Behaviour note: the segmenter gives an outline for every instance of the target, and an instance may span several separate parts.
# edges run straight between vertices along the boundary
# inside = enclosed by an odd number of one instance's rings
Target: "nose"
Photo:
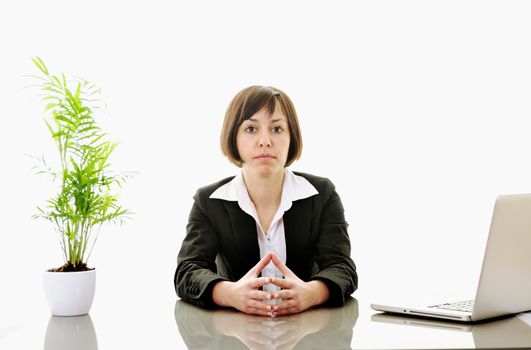
[[[263,132],[260,134],[259,141],[259,147],[271,147],[271,141],[267,132]]]

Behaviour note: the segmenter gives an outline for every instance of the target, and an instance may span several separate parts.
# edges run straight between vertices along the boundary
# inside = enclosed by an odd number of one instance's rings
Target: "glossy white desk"
[[[416,318],[399,317],[376,313],[370,309],[368,301],[352,299],[345,307],[333,309],[322,308],[309,310],[301,314],[273,319],[250,316],[230,310],[206,311],[171,297],[171,293],[156,295],[129,295],[125,297],[110,292],[105,294],[100,290],[90,315],[78,317],[51,317],[41,299],[35,300],[34,307],[24,318],[17,320],[7,320],[0,315],[0,349],[75,349],[79,350],[110,349],[181,349],[185,348],[198,349],[361,349],[432,348],[518,348],[531,347],[531,327],[528,314],[474,325],[442,322],[431,322]]]

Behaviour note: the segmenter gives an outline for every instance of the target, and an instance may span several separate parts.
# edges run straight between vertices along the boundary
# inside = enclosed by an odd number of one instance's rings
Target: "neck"
[[[245,183],[250,197],[253,203],[257,207],[279,205],[281,199],[284,177],[284,170],[266,176],[262,176],[249,171],[244,168],[242,170]]]

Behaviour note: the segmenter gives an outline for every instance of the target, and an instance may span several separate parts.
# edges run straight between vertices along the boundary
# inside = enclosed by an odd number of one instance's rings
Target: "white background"
[[[282,89],[295,101],[304,137],[303,157],[290,168],[331,178],[344,203],[352,244],[352,256],[358,266],[360,287],[354,296],[368,302],[392,295],[409,295],[426,292],[451,296],[463,293],[473,296],[494,201],[498,194],[531,192],[530,122],[531,112],[531,3],[523,1],[193,1],[20,1],[0,4],[0,165],[0,311],[16,313],[27,307],[27,298],[37,305],[44,305],[41,276],[43,269],[62,264],[58,241],[50,223],[31,219],[36,207],[55,192],[50,179],[32,173],[33,160],[24,155],[45,155],[50,162],[57,161],[54,145],[42,120],[42,106],[34,91],[23,87],[33,82],[22,75],[37,73],[29,57],[40,56],[52,72],[81,76],[101,85],[108,108],[99,121],[112,138],[121,142],[111,161],[114,169],[138,171],[139,175],[122,189],[121,202],[137,214],[124,227],[105,226],[89,263],[98,269],[98,294],[142,293],[155,300],[165,300],[172,309],[175,298],[172,281],[178,253],[195,189],[239,171],[220,155],[219,132],[228,101],[241,89],[252,84],[271,85]],[[96,329],[104,328],[105,320],[96,320]],[[95,306],[101,310],[112,305],[100,305],[96,295]]]

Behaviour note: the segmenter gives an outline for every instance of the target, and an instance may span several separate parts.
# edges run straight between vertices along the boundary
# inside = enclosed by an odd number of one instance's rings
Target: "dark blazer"
[[[216,307],[212,299],[212,289],[215,283],[222,280],[237,281],[251,269],[260,259],[257,231],[255,220],[241,209],[236,201],[208,198],[217,189],[234,178],[230,177],[208,186],[201,188],[196,192],[187,227],[187,232],[178,255],[176,272],[174,278],[175,289],[179,297],[188,302],[203,307],[211,308]],[[293,202],[292,206],[283,216],[286,246],[287,266],[303,281],[320,280],[327,285],[330,295],[327,305],[342,305],[357,288],[358,279],[355,265],[350,256],[350,242],[342,204],[333,184],[329,179],[296,172],[295,174],[304,177],[316,188],[319,193],[311,197]]]

